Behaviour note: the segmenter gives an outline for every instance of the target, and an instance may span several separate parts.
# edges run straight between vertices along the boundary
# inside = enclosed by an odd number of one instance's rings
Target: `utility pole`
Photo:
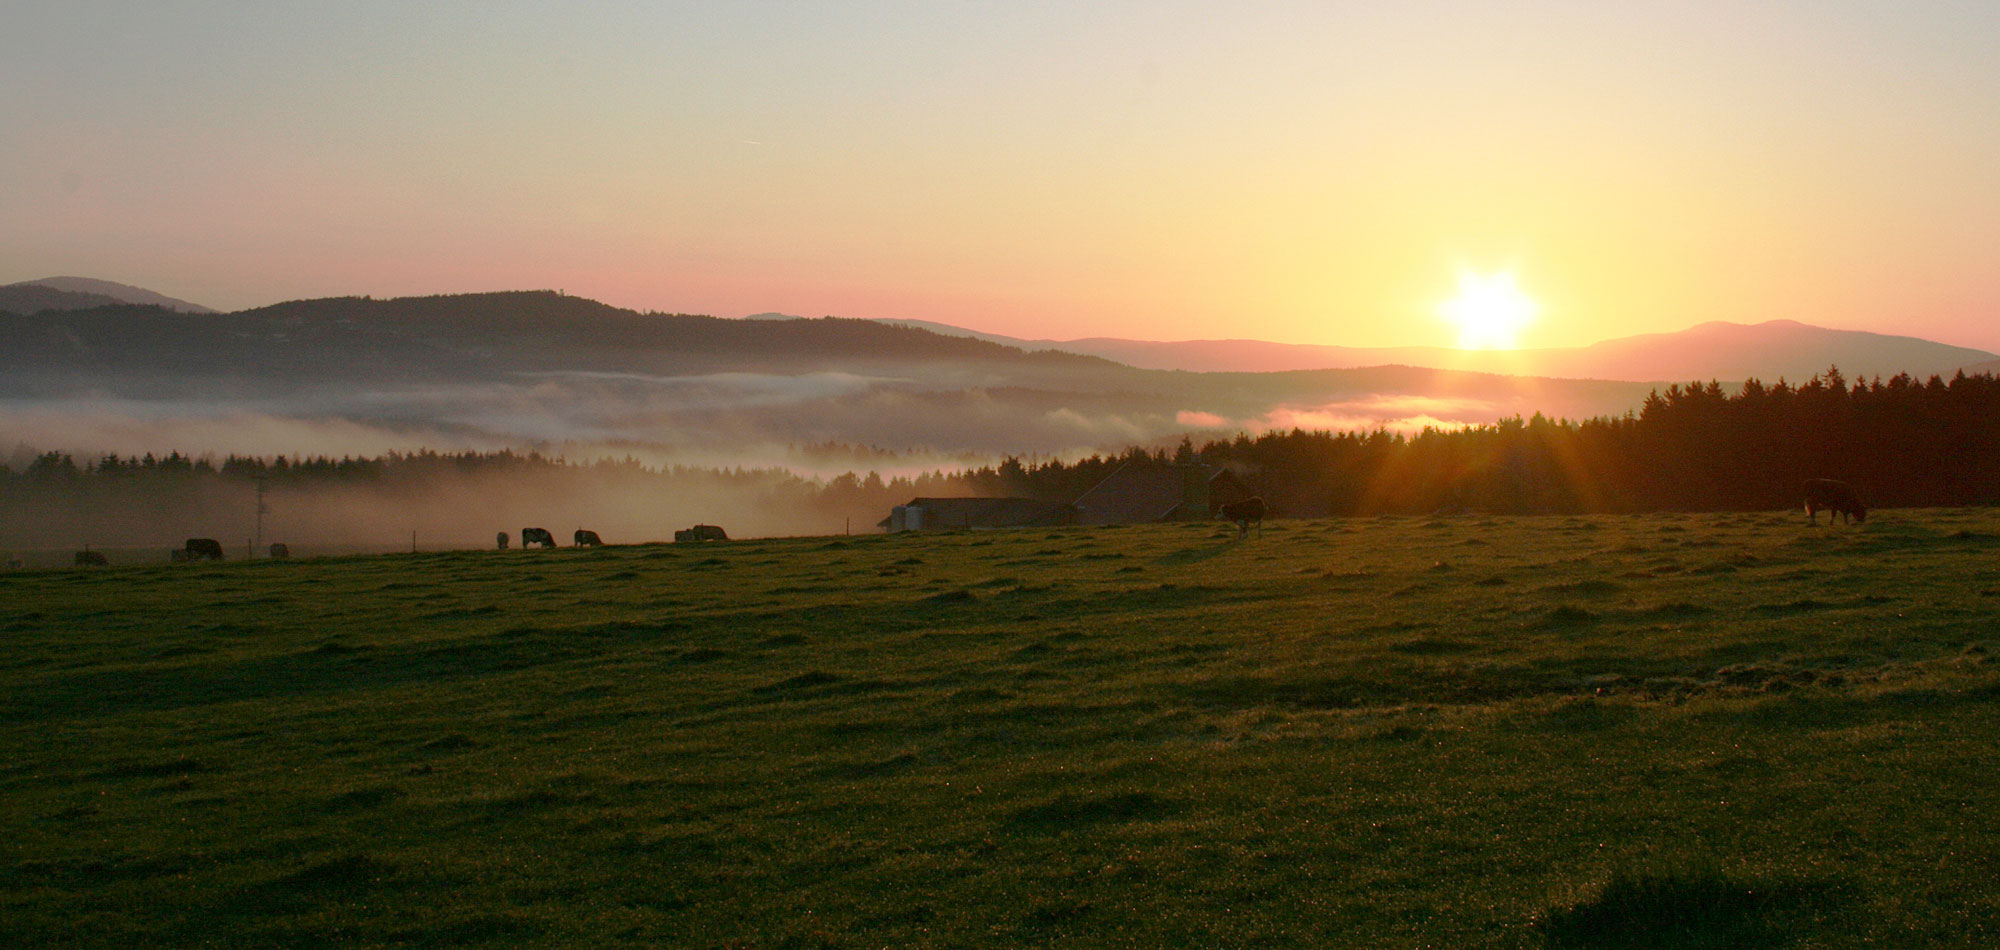
[[[268,474],[259,474],[255,477],[256,487],[255,491],[256,503],[255,507],[256,523],[255,537],[250,555],[253,559],[255,548],[262,545],[264,536],[263,531],[264,517],[270,510],[265,499],[267,487]]]

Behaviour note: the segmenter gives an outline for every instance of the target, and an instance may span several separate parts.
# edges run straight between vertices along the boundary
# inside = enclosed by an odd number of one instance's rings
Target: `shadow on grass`
[[[1837,886],[1821,881],[1743,879],[1709,870],[1650,873],[1618,872],[1577,904],[1547,910],[1534,923],[1550,947],[1711,948],[1786,946],[1814,928],[1800,926],[1831,908],[1840,896]]]

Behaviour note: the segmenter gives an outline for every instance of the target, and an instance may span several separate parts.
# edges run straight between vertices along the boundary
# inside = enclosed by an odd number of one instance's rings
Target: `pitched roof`
[[[1123,465],[1076,500],[1077,523],[1083,525],[1154,522],[1170,518],[1181,507],[1187,495],[1187,477],[1182,468],[1158,463],[1133,460]]]

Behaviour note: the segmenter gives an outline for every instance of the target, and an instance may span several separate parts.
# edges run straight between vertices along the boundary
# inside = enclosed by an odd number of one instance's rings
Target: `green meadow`
[[[1217,523],[994,531],[0,573],[0,942],[8,946],[1438,946],[1993,946],[2000,927],[2000,510],[1882,510],[1864,526],[1807,526],[1801,512],[1278,521],[1246,540]]]

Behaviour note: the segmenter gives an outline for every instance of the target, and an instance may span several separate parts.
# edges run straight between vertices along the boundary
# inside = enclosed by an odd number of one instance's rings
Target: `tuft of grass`
[[[1830,902],[1838,890],[1826,882],[1746,879],[1711,870],[1628,871],[1620,869],[1574,904],[1545,911],[1533,923],[1551,947],[1638,948],[1685,950],[1787,946],[1807,935],[1800,925]]]

